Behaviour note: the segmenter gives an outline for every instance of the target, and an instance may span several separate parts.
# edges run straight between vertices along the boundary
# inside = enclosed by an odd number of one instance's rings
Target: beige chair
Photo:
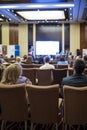
[[[39,85],[46,85],[44,86],[48,85],[51,85],[52,83],[52,69],[40,69],[38,68],[36,73],[37,73],[38,86]]]
[[[63,91],[64,89],[64,118],[65,126],[66,130],[67,130],[67,125],[71,126],[74,125],[81,125],[85,126],[86,123],[87,125],[87,105],[86,101],[87,97],[87,86],[85,87],[79,87],[79,88],[72,86],[64,86]]]
[[[57,67],[59,69],[61,69],[68,68],[68,64],[58,64]]]
[[[33,68],[33,64],[30,64],[22,63],[22,67],[25,68]]]
[[[59,112],[60,112],[58,108],[58,104],[59,100],[58,101],[59,93],[59,87],[57,83],[56,85],[44,86],[28,85],[26,89],[27,89],[28,94],[30,103],[31,117],[31,130],[33,129],[33,123],[40,124],[48,124],[55,123],[56,125],[56,130],[58,129],[58,118]]]
[[[22,75],[27,77],[27,79],[28,77],[34,86],[36,83],[36,69],[34,68],[23,68],[22,71],[23,69],[23,74]]]
[[[67,76],[67,68],[63,69],[54,69],[52,70],[53,74],[53,84],[57,84],[61,85],[62,79]]]
[[[72,75],[74,72],[73,68],[68,68],[68,76]]]
[[[42,67],[42,64],[33,64],[33,67],[36,68],[40,68],[41,65]]]
[[[24,121],[25,123],[25,130],[27,130],[27,126],[28,114],[28,105],[26,97],[26,93],[25,84],[11,85],[6,85],[0,84],[0,99],[1,111],[1,115],[2,121],[1,130],[4,130],[5,125],[7,121],[15,122],[19,122]]]

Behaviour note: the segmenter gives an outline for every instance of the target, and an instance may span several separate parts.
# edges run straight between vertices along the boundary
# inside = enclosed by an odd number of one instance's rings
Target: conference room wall
[[[20,25],[16,24],[18,25],[12,24],[14,25],[10,24],[12,25],[8,24],[2,24],[1,31],[2,35],[0,36],[2,36],[1,40],[2,38],[1,44],[4,45],[19,45],[20,47],[20,54],[21,58],[24,54],[28,54],[28,25],[26,24],[18,24]]]
[[[77,24],[70,24],[70,50],[74,56],[75,54],[76,56],[76,50],[79,49],[80,49],[80,24],[76,23]]]
[[[81,54],[83,49],[87,49],[87,23],[82,23],[80,26],[80,48]]]
[[[1,30],[2,26],[0,24],[0,45],[2,42],[2,31]]]
[[[26,24],[19,24],[18,32],[19,38],[18,36],[18,41],[20,48],[20,56],[23,57],[23,55],[27,54],[26,55],[28,54],[28,25]]]
[[[9,24],[2,24],[1,33],[2,31],[2,45],[9,45]]]
[[[87,40],[86,36],[87,32],[86,26],[87,28],[87,23],[86,25],[84,24],[80,24],[76,23],[74,24],[70,24],[70,51],[73,52],[74,55],[76,55],[76,50],[79,49],[82,51],[82,49],[86,48],[87,50],[87,42],[86,38]],[[22,57],[23,55],[28,53],[28,34],[29,30],[28,29],[28,25],[26,24],[19,24],[18,27],[18,43],[21,47],[21,50],[20,53]],[[10,44],[10,40],[9,35],[10,37],[10,31],[9,33],[10,29],[8,28],[10,28],[9,24],[2,24],[2,26],[0,26],[1,36],[0,34],[0,39],[1,43],[0,44],[4,45],[8,45]],[[33,37],[35,43],[35,36],[34,38],[35,34],[35,24],[34,27],[34,32]]]

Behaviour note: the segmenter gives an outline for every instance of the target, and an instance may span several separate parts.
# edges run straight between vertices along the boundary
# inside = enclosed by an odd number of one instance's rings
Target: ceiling
[[[51,22],[56,23],[54,22],[63,23],[74,23],[78,22],[82,23],[87,22],[87,0],[0,0],[0,23],[2,24],[6,22],[13,23],[31,23],[29,24],[33,23],[44,22],[44,23],[48,22],[53,23]],[[17,11],[39,11],[37,12],[42,11],[54,11],[52,10],[57,10],[61,11],[60,10],[64,11],[65,17],[64,19],[55,19],[47,20],[49,19],[39,20],[39,19],[37,20],[33,19],[35,20],[30,20],[23,18],[23,16],[21,17],[18,13],[17,15]],[[49,15],[51,16],[51,12]]]

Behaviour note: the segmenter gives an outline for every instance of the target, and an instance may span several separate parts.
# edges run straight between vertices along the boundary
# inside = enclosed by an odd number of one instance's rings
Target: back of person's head
[[[24,55],[23,58],[25,61],[27,59],[27,55]]]
[[[14,55],[11,55],[10,58],[14,58]]]
[[[65,61],[65,58],[64,57],[60,57],[59,61],[60,60],[61,61]]]
[[[20,75],[21,71],[21,69],[18,64],[10,64],[4,71],[1,82],[7,84],[15,84],[17,81]]]
[[[26,63],[32,63],[33,59],[32,60],[32,56],[28,56],[26,60]]]
[[[18,55],[16,58],[16,62],[21,62],[21,59]]]
[[[75,72],[79,74],[83,73],[85,68],[85,62],[81,59],[77,59],[74,63],[73,67],[74,67]]]
[[[44,62],[47,63],[51,62],[50,61],[50,57],[49,56],[45,56],[44,58]]]

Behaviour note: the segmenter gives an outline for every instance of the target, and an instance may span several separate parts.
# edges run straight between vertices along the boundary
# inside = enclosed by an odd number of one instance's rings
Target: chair
[[[42,64],[33,64],[33,67],[36,68],[40,68],[41,65],[42,67]]]
[[[73,68],[68,68],[68,74],[69,76],[73,74],[74,72]]]
[[[34,68],[23,68],[22,71],[23,69],[23,74],[22,75],[27,77],[27,79],[28,77],[34,86],[36,83],[36,69]]]
[[[85,87],[79,87],[79,88],[72,86],[64,86],[63,91],[64,89],[64,118],[65,126],[66,130],[67,130],[67,125],[71,126],[74,125],[85,125],[87,122],[87,115],[86,117],[87,113],[87,105],[86,101],[87,97],[87,86]]]
[[[0,81],[1,81],[4,70],[5,69],[0,68]]]
[[[33,68],[33,63],[31,64],[22,63],[22,67],[25,68]]]
[[[4,130],[4,127],[7,121],[15,122],[19,122],[24,121],[25,123],[25,130],[27,130],[27,126],[28,114],[28,106],[26,98],[26,95],[25,84],[9,85],[0,84],[0,99],[1,111],[1,115],[2,121],[1,130]]]
[[[44,86],[48,85],[51,85],[52,83],[52,69],[40,69],[38,68],[36,72],[37,73],[37,77],[38,83],[36,84],[41,85],[46,85]]]
[[[31,117],[31,130],[33,129],[33,123],[40,124],[48,124],[55,123],[56,125],[56,130],[58,129],[58,115],[60,111],[59,111],[58,107],[58,103],[59,99],[58,100],[59,94],[59,88],[58,84],[54,85],[46,86],[30,85],[26,86],[26,88],[27,90],[30,103]]]
[[[67,68],[63,69],[54,69],[52,70],[53,74],[53,84],[57,84],[61,85],[62,79],[67,76]]]
[[[61,69],[68,68],[68,64],[58,64],[57,67],[59,69]]]

